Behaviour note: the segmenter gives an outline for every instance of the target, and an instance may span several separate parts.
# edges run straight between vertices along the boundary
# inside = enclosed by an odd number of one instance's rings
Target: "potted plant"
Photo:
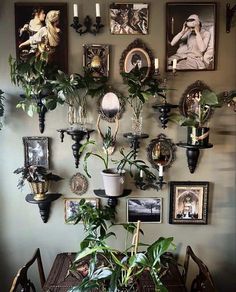
[[[138,234],[143,233],[138,222],[137,227],[134,223],[122,224],[127,233],[125,247],[125,251],[118,250],[107,244],[107,239],[112,236],[115,236],[115,233],[110,231],[113,225],[108,226],[109,221],[114,221],[114,208],[105,207],[97,208],[93,207],[90,203],[86,203],[83,198],[78,205],[77,213],[72,216],[69,220],[73,220],[75,224],[81,221],[83,222],[86,235],[85,239],[80,243],[80,250],[75,257],[74,261],[69,271],[76,275],[78,266],[82,260],[86,258],[89,263],[85,276],[80,285],[69,290],[71,292],[91,291],[92,288],[97,288],[101,291],[108,291],[112,292],[119,291],[138,291],[139,284],[139,280],[143,273],[149,273],[155,286],[155,291],[167,291],[161,281],[161,277],[168,268],[167,256],[163,255],[173,246],[173,238],[160,238],[151,244],[140,244],[138,238]],[[128,247],[128,234],[135,235],[137,240]],[[140,245],[146,246],[146,251],[140,252],[137,250]],[[165,256],[166,261],[165,267],[162,262]]]
[[[25,181],[28,181],[32,190],[34,194],[34,199],[37,200],[43,200],[46,198],[46,194],[48,190],[50,181],[59,181],[63,179],[63,178],[48,171],[45,167],[39,166],[28,166],[24,167],[18,168],[13,172],[16,174],[21,174],[21,176],[18,182],[17,187],[20,189],[22,189],[24,185]]]
[[[47,59],[47,55],[48,54],[44,53],[39,56],[35,55],[30,58],[26,60],[16,59],[12,58],[12,56],[9,57],[10,73],[12,83],[18,86],[21,86],[24,92],[21,96],[21,100],[16,107],[20,108],[26,112],[32,118],[35,112],[39,114],[40,130],[41,134],[44,130],[44,125],[45,113],[49,110],[54,110],[58,103],[63,103],[63,101],[54,94],[52,90],[53,86],[51,82],[55,75],[55,70],[48,64]]]
[[[5,93],[1,90],[0,91],[0,118],[3,117],[4,113],[4,107],[3,100],[5,99],[3,94]],[[2,124],[0,120],[0,131],[2,128]]]
[[[137,154],[137,150],[132,150],[126,154],[123,148],[120,151],[121,158],[116,160],[109,158],[109,149],[111,141],[109,143],[108,139],[104,145],[103,143],[103,151],[101,151],[95,141],[88,141],[81,147],[80,152],[84,152],[88,145],[91,144],[96,147],[97,151],[86,151],[84,158],[84,169],[87,175],[91,177],[88,171],[88,167],[87,162],[90,157],[94,157],[98,158],[103,162],[104,168],[101,173],[102,174],[105,191],[107,196],[118,196],[122,195],[124,189],[125,177],[126,172],[124,167],[129,166],[129,173],[132,178],[133,176],[133,167],[139,172],[141,171],[145,173],[146,177],[154,179],[155,175],[149,170],[149,168],[144,161],[136,159]],[[110,167],[110,159],[116,167]]]

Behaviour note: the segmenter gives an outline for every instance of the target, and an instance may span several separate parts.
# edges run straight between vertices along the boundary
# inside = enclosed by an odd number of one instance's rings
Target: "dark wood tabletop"
[[[88,259],[82,260],[78,273],[74,274],[68,272],[69,267],[75,257],[75,253],[61,253],[56,256],[55,260],[51,269],[47,280],[43,288],[43,291],[48,292],[67,292],[69,288],[76,286],[82,281],[83,277],[84,267],[88,263]],[[177,265],[170,265],[168,272],[163,276],[162,281],[167,288],[169,292],[187,292]],[[150,277],[148,273],[143,273],[141,277],[139,292],[154,292],[155,290],[154,286]],[[97,291],[96,289],[92,291]]]

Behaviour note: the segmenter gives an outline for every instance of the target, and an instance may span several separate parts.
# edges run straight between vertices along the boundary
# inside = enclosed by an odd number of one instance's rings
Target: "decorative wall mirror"
[[[151,141],[147,148],[147,155],[148,159],[152,166],[154,168],[159,170],[159,164],[161,164],[165,170],[166,169],[169,168],[175,159],[175,154],[176,148],[175,144],[172,143],[170,139],[167,139],[165,134],[159,134],[156,139],[151,140]]]
[[[211,91],[211,89],[203,82],[199,80],[197,80],[197,81],[187,87],[182,96],[179,104],[179,108],[182,115],[186,117],[190,116],[195,113],[195,114],[199,114],[199,101],[201,97],[201,94],[203,90],[207,90]],[[213,111],[212,108],[208,113],[204,121],[205,122],[209,119]]]
[[[124,111],[125,105],[125,103],[123,99],[121,94],[114,90],[110,88],[106,91],[106,92],[101,95],[98,101],[98,111],[101,116],[101,118],[111,123],[115,122],[116,118],[120,119]]]

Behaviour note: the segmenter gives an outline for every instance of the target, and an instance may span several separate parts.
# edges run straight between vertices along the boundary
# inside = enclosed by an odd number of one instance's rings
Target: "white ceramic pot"
[[[117,173],[116,169],[108,169],[102,171],[103,181],[105,192],[107,196],[119,196],[123,194],[125,179],[125,171],[124,171],[121,173]]]

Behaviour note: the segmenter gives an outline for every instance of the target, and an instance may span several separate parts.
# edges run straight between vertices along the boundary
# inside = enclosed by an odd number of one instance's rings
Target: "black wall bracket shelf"
[[[107,201],[108,206],[113,207],[115,208],[118,203],[118,198],[125,197],[129,195],[129,194],[133,191],[129,189],[125,189],[122,195],[118,196],[107,196],[104,189],[95,189],[94,192],[96,196],[105,198],[109,199]]]

